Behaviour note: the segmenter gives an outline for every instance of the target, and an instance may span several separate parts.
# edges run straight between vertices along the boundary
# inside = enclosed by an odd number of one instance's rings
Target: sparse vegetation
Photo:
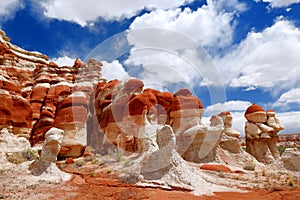
[[[266,169],[263,168],[262,171],[262,176],[267,176]]]
[[[288,178],[288,185],[294,187],[295,185],[294,179],[293,179],[291,175],[289,175]]]
[[[95,159],[91,161],[91,164],[94,165],[98,164],[98,160],[96,159]]]
[[[84,158],[85,163],[86,162],[92,161],[96,158],[93,156],[88,156]]]
[[[84,161],[82,160],[78,161],[75,162],[75,163],[77,167],[80,167],[84,165]]]
[[[255,178],[258,178],[258,172],[256,171],[254,172]]]
[[[37,185],[30,185],[25,187],[27,188],[25,189],[32,189],[33,190],[37,188]]]
[[[94,177],[95,173],[94,175],[94,172],[91,172],[90,175],[90,177]]]
[[[26,152],[26,156],[27,160],[34,160],[38,158],[39,156],[38,151],[33,149],[28,149]]]
[[[285,149],[290,148],[296,148],[293,146],[288,146],[282,147],[284,146],[279,146],[278,149],[281,156],[285,150]],[[300,147],[295,147],[299,150],[300,150]]]
[[[128,159],[124,162],[123,167],[129,167],[132,163],[130,162],[132,161]]]
[[[122,159],[124,155],[122,151],[117,151],[115,157],[116,162],[120,162]]]
[[[247,165],[242,168],[245,170],[254,171],[255,169],[255,165]]]

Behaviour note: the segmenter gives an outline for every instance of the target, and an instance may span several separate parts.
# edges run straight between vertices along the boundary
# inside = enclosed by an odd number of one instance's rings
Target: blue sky
[[[134,76],[143,80],[149,86],[165,90],[175,90],[181,87],[188,87],[200,98],[206,108],[204,121],[208,122],[209,116],[223,110],[230,110],[234,116],[234,127],[243,132],[244,121],[243,112],[252,103],[258,103],[266,109],[273,109],[277,111],[277,115],[286,128],[283,133],[300,133],[300,55],[300,0],[167,0],[154,0],[150,1],[142,0],[104,0],[100,2],[95,0],[47,0],[43,1],[33,0],[1,0],[0,5],[0,26],[11,39],[11,42],[27,50],[38,51],[47,55],[60,65],[71,65],[77,57],[85,60],[88,56],[106,53],[117,55],[116,49],[120,48],[128,51],[120,57],[110,60],[106,60],[103,74],[109,79],[116,78],[122,79]],[[116,44],[116,34],[125,38],[125,45],[120,42]],[[160,33],[148,28],[161,29]],[[153,46],[153,39],[160,44]],[[109,41],[108,45],[104,46],[103,41]],[[163,35],[169,35],[165,39]],[[141,32],[135,30],[146,30]]]

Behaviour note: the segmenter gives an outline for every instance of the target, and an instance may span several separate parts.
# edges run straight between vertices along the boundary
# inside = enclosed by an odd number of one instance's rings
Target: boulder
[[[283,153],[280,159],[283,163],[283,166],[287,169],[293,171],[300,171],[300,151],[296,148],[287,148]]]

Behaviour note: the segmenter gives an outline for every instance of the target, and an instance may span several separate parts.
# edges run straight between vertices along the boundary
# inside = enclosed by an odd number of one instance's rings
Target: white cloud
[[[281,95],[278,101],[284,103],[300,103],[300,88],[295,88]]]
[[[287,7],[293,4],[299,3],[300,1],[300,0],[261,0],[261,1],[270,3],[271,7],[275,8],[276,7]],[[254,0],[257,2],[260,0]]]
[[[226,111],[231,111],[229,112],[236,111],[245,111],[251,104],[251,102],[245,101],[236,100],[234,101],[230,101],[223,103],[219,103],[212,105],[208,106],[205,110],[205,113],[211,113],[218,114],[219,112]]]
[[[223,77],[226,77],[225,83],[233,87],[247,87],[251,88],[259,86],[274,91],[284,89],[290,89],[296,86],[300,81],[300,58],[298,52],[300,52],[300,30],[291,22],[283,19],[279,19],[272,26],[267,28],[261,32],[253,32],[248,33],[247,38],[239,44],[230,52],[221,59],[216,59],[217,66],[222,71]]]
[[[144,28],[146,29],[131,29],[128,33],[128,42],[134,46],[130,51],[130,56],[125,62],[126,67],[133,72],[135,72],[133,76],[143,80],[147,87],[153,86],[157,89],[161,89],[174,91],[179,89],[182,87],[187,87],[192,90],[196,86],[198,87],[200,83],[204,86],[203,82],[214,84],[207,85],[212,98],[223,95],[225,101],[225,92],[215,92],[214,88],[209,88],[213,85],[222,85],[222,80],[216,68],[205,51],[198,46],[194,41],[177,32],[160,29]],[[134,69],[139,69],[139,71],[134,71]]]
[[[191,2],[192,0],[151,0],[153,1],[141,0],[136,1],[130,0],[103,0],[100,2],[97,0],[84,0],[86,1],[78,0],[67,1],[63,0],[54,0],[42,1],[34,0],[39,3],[40,3],[44,10],[44,15],[47,17],[56,19],[63,20],[71,21],[77,23],[82,26],[85,26],[91,24],[100,17],[106,20],[118,20],[131,17],[135,15],[139,12],[144,9],[150,10],[157,9],[165,9],[176,8],[188,2]]]
[[[292,111],[294,112],[289,112],[277,113],[276,115],[279,120],[280,120],[281,124],[283,124],[285,128],[284,130],[279,133],[300,133],[300,125],[299,121],[300,115],[300,111]]]
[[[131,29],[146,28],[159,28],[171,30],[179,32],[191,38],[197,42],[202,46],[209,47],[224,47],[230,44],[232,40],[234,25],[233,21],[234,19],[234,13],[238,11],[242,11],[246,9],[245,5],[240,3],[235,0],[225,1],[217,1],[207,0],[207,5],[204,5],[195,11],[191,11],[188,7],[181,12],[181,9],[169,10],[159,10],[153,11],[136,18],[133,22],[130,27]],[[226,8],[233,11],[226,12],[225,9]],[[235,6],[234,12],[232,7]]]
[[[0,5],[0,18],[4,18],[6,20],[14,17],[15,14],[18,10],[23,8],[24,7],[23,2],[22,0],[1,0]]]
[[[116,79],[121,80],[127,80],[129,77],[128,73],[124,70],[123,66],[118,62],[120,61],[115,60],[110,63],[109,63],[105,61],[101,61],[101,62],[103,65],[101,72],[104,78],[106,78],[108,80],[112,80]]]
[[[289,104],[296,103],[300,105],[300,88],[294,88],[282,94],[281,95],[279,99],[272,105],[275,107],[280,107],[285,109],[288,108]]]
[[[62,57],[50,59],[59,66],[73,66],[76,59],[75,58],[71,58],[67,56],[64,56]]]
[[[208,0],[206,4],[194,11],[188,8],[183,9],[156,10],[136,18],[130,26],[130,30],[128,36],[128,40],[134,47],[130,52],[130,58],[124,63],[127,65],[144,66],[144,72],[137,78],[142,78],[146,82],[157,82],[156,86],[163,88],[166,86],[165,82],[170,82],[174,83],[183,82],[191,88],[197,85],[203,86],[214,85],[223,85],[219,73],[204,50],[199,47],[203,46],[214,50],[225,47],[231,44],[234,27],[234,17],[236,13],[246,10],[246,6],[235,0],[224,1],[226,0],[216,1]],[[161,73],[162,69],[165,73]]]

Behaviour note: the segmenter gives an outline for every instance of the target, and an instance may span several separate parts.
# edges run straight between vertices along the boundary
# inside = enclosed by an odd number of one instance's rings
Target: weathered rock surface
[[[283,153],[280,159],[283,163],[283,166],[287,169],[293,171],[300,171],[300,151],[296,148],[287,148]]]
[[[93,124],[98,123],[94,114],[93,116],[94,108],[93,98],[94,92],[94,88],[101,79],[101,68],[102,64],[92,59],[85,63],[77,59],[73,66],[61,66],[49,61],[48,57],[37,52],[30,52],[22,49],[10,43],[8,38],[3,31],[0,31],[0,94],[2,101],[0,103],[0,128],[6,128],[15,134],[30,139],[32,146],[41,143],[45,140],[45,133],[53,127],[59,127],[65,131],[65,138],[60,156],[80,156],[87,143],[87,132],[91,132],[91,135],[99,133]]]
[[[221,140],[219,144],[221,148],[230,152],[231,153],[238,153],[241,151],[241,147],[239,139],[240,134],[237,130],[233,129],[232,124],[232,118],[233,118],[230,112],[226,111],[218,114],[222,119],[224,124],[224,132],[222,135]]]
[[[30,165],[30,171],[31,171],[33,175],[40,175],[45,172],[47,171],[50,166],[51,165],[55,165],[55,167],[57,167],[55,164],[58,154],[59,154],[62,142],[63,141],[64,131],[56,128],[51,128],[45,135],[45,140],[42,149],[40,157],[36,160]]]
[[[263,163],[268,164],[274,162],[274,160],[279,158],[279,152],[277,146],[278,135],[277,134],[283,127],[275,116],[275,112],[273,110],[265,112],[263,108],[255,104],[253,104],[246,110],[245,115],[246,119],[248,120],[245,125],[246,141],[246,148],[247,152],[254,156],[257,160]]]

